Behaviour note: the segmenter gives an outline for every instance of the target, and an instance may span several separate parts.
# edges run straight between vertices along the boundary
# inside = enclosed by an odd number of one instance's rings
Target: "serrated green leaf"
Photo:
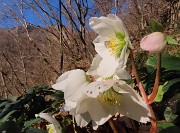
[[[173,114],[172,110],[170,110],[172,109],[168,107],[165,109],[164,116],[167,122],[173,122],[176,118],[178,115]]]
[[[41,129],[33,128],[28,128],[30,129],[26,130],[26,133],[49,133],[46,131]]]
[[[6,114],[1,120],[0,118],[0,122],[2,122],[2,123],[8,120],[9,117],[15,112],[17,111],[15,110],[10,111],[8,114]]]
[[[153,102],[161,102],[161,101],[163,98],[164,93],[166,93],[173,84],[180,82],[180,78],[177,78],[166,82],[162,85],[159,86],[157,94]]]
[[[167,35],[166,38],[167,43],[171,45],[179,45],[177,41],[170,36]]]
[[[164,29],[163,25],[159,23],[153,19],[151,19],[149,23],[150,27],[150,31],[153,32],[163,32],[164,30]]]
[[[25,121],[24,124],[24,129],[25,129],[30,126],[36,123],[41,121],[43,119],[39,118],[34,119],[29,121]]]
[[[167,54],[162,54],[162,58],[161,67],[166,69],[169,70],[179,70],[180,72],[180,58]],[[147,65],[155,67],[156,66],[157,58],[155,55],[151,57],[147,60],[146,65],[147,63]]]

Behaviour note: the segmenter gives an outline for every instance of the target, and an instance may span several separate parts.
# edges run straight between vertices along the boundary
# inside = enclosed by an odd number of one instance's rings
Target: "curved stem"
[[[160,75],[161,61],[161,55],[159,52],[157,55],[157,62],[156,75],[155,81],[154,85],[153,90],[149,99],[148,98],[148,103],[151,104],[155,98],[157,94],[159,85]]]
[[[150,133],[156,133],[157,131],[157,124],[155,115],[150,104],[148,104],[148,99],[145,91],[141,81],[138,74],[135,63],[132,51],[130,49],[130,57],[132,65],[132,69],[133,73],[135,76],[139,89],[142,96],[142,97],[146,103],[150,111],[151,116],[150,119],[152,127],[151,126]]]
[[[111,128],[113,131],[113,133],[118,133],[118,131],[115,126],[112,120],[113,119],[109,119],[108,121],[110,126],[111,126]]]
[[[138,74],[135,63],[132,51],[130,49],[130,57],[132,65],[132,70],[137,82],[140,92],[143,98],[146,103],[148,102],[148,99],[145,91],[141,81]]]

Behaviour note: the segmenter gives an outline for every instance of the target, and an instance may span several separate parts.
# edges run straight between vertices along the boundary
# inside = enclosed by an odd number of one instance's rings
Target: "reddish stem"
[[[143,98],[146,103],[148,102],[148,99],[145,91],[141,81],[138,74],[135,63],[132,51],[130,49],[130,57],[132,65],[132,72],[134,75],[136,79],[140,92]]]
[[[139,89],[142,96],[148,107],[150,111],[151,117],[150,116],[151,126],[152,124],[150,131],[150,133],[156,133],[157,131],[157,124],[155,115],[150,104],[148,104],[148,99],[143,86],[139,77],[136,67],[132,51],[130,49],[130,56],[132,65],[132,69],[133,73],[135,76]]]
[[[110,127],[111,125],[111,129],[113,130],[113,133],[118,133],[118,131],[115,126],[112,119],[110,119],[108,120]]]
[[[159,85],[160,75],[161,61],[161,55],[159,52],[157,55],[157,62],[156,75],[155,81],[154,85],[153,90],[149,99],[148,98],[148,103],[151,104],[154,100],[157,94]]]

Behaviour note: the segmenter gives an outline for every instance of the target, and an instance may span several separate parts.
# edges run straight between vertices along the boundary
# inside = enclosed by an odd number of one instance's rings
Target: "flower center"
[[[52,124],[51,124],[47,125],[47,127],[48,133],[54,133],[55,131],[54,125]]]
[[[106,41],[106,45],[105,43],[106,46],[109,50],[112,55],[118,58],[120,57],[122,50],[126,43],[125,39],[125,35],[122,34],[118,32],[118,33],[115,34],[115,36],[111,37],[109,41]]]
[[[114,106],[115,107],[116,106],[120,106],[121,104],[121,95],[123,95],[118,93],[112,88],[108,89],[108,90],[101,93],[97,98],[98,100],[101,104],[102,105],[107,107]]]

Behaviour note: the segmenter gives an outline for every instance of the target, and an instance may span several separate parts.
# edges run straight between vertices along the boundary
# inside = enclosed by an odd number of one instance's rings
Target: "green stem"
[[[155,81],[154,85],[153,90],[149,99],[148,98],[148,103],[151,104],[154,100],[157,94],[159,85],[160,75],[161,61],[161,55],[159,52],[157,55],[157,62],[156,75]]]

